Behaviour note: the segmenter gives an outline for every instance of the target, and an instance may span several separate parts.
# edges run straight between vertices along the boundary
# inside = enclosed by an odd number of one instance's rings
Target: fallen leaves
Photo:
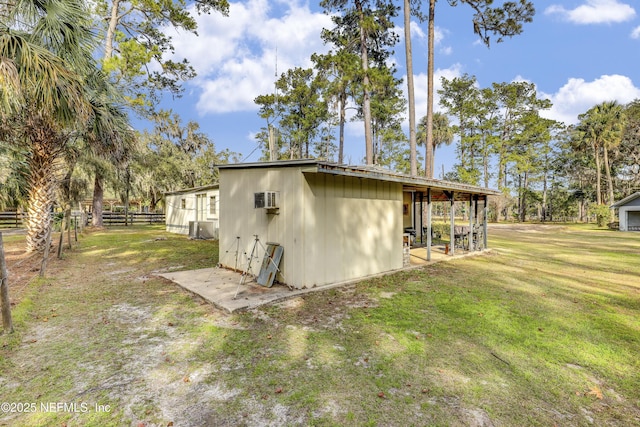
[[[590,387],[590,390],[584,394],[586,395],[584,396],[590,396],[588,395],[594,396],[598,399],[602,400],[603,398],[603,394],[599,387],[594,385],[595,386]]]

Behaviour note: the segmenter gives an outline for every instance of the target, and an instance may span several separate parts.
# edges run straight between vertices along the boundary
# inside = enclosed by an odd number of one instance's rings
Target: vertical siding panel
[[[322,270],[324,270],[323,279],[326,283],[335,283],[341,276],[342,266],[340,253],[342,248],[341,235],[338,230],[338,223],[336,219],[336,212],[337,204],[340,199],[339,195],[343,193],[343,178],[338,176],[326,176],[327,188],[326,199],[324,203],[324,227],[323,240],[324,252],[326,260]]]
[[[296,287],[304,287],[306,263],[309,261],[304,259],[304,245],[308,239],[305,228],[304,230],[306,217],[310,214],[309,205],[309,199],[306,180],[304,176],[299,168],[290,168],[290,172],[287,179],[289,191],[292,197],[291,204],[291,211],[287,221],[284,226],[288,228],[290,258],[291,262],[288,266],[294,273],[292,280]]]
[[[351,199],[353,196],[352,182],[354,178],[346,176],[344,178],[344,198]]]

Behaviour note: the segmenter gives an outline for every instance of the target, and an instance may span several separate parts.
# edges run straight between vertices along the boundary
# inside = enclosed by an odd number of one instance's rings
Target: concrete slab
[[[229,312],[254,308],[262,305],[279,301],[313,291],[308,289],[298,290],[292,290],[285,286],[277,283],[270,288],[259,286],[251,276],[247,277],[244,284],[239,286],[242,274],[231,270],[216,267],[196,270],[162,273],[157,275],[172,281],[185,289],[198,295],[218,307]],[[312,290],[319,290],[319,287]]]

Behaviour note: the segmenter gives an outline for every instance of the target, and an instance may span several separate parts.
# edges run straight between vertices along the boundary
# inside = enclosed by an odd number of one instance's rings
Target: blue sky
[[[532,23],[524,25],[524,33],[487,48],[473,32],[470,7],[463,5],[453,8],[443,0],[436,5],[435,90],[440,87],[440,76],[451,78],[465,74],[475,75],[481,88],[489,86],[494,82],[526,81],[535,83],[539,96],[550,99],[555,106],[544,115],[568,124],[577,122],[577,116],[596,104],[608,100],[626,103],[640,97],[640,4],[631,0],[534,0],[536,14]],[[184,123],[190,120],[197,121],[214,142],[218,151],[227,148],[245,155],[245,161],[256,161],[260,155],[254,136],[266,123],[258,117],[253,98],[272,92],[277,61],[278,74],[296,66],[309,67],[311,53],[327,51],[319,36],[323,27],[332,28],[330,18],[319,8],[318,1],[284,0],[278,1],[249,0],[231,3],[229,18],[213,15],[199,17],[199,36],[168,31],[174,39],[176,58],[187,57],[199,76],[186,84],[183,99],[165,101],[163,106],[180,114]],[[426,67],[427,49],[426,24],[413,21],[412,30],[417,119],[426,114]],[[365,152],[362,122],[349,123],[346,138],[346,162],[360,164]],[[444,167],[447,172],[455,162],[454,147],[439,150],[435,159],[437,175]],[[406,77],[404,43],[402,39],[395,49],[394,60],[400,77]],[[401,16],[396,30],[403,35]],[[436,98],[436,111],[440,109]]]

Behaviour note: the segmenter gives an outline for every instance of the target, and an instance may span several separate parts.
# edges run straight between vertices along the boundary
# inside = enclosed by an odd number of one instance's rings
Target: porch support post
[[[477,195],[474,195],[474,203],[475,221],[475,225],[478,225],[479,218],[480,218],[478,214],[478,203],[480,199],[481,198]]]
[[[427,188],[427,261],[431,261],[431,256],[432,234],[432,205],[431,188]]]
[[[473,237],[474,214],[473,203],[473,196],[471,193],[469,196],[469,219],[468,242],[468,251],[470,252],[474,250]]]
[[[479,236],[479,215],[478,210],[479,198],[478,194],[473,196],[474,204],[474,228],[476,232],[476,238],[480,237]],[[475,242],[474,250],[479,250],[481,246],[481,242],[479,240]]]
[[[424,222],[423,213],[424,209],[423,205],[424,199],[424,193],[420,191],[420,240],[420,244],[422,245],[424,241]]]
[[[452,190],[450,197],[450,252],[452,256],[455,254],[455,212],[454,197],[454,193]]]
[[[415,208],[416,210],[415,201],[416,203],[415,196],[415,191],[412,191],[411,194],[411,221],[412,227],[415,232],[416,228],[416,219]]]
[[[484,249],[488,249],[487,239],[487,234],[488,212],[488,196],[485,195],[484,198],[483,217],[484,215],[483,222],[483,229]]]

